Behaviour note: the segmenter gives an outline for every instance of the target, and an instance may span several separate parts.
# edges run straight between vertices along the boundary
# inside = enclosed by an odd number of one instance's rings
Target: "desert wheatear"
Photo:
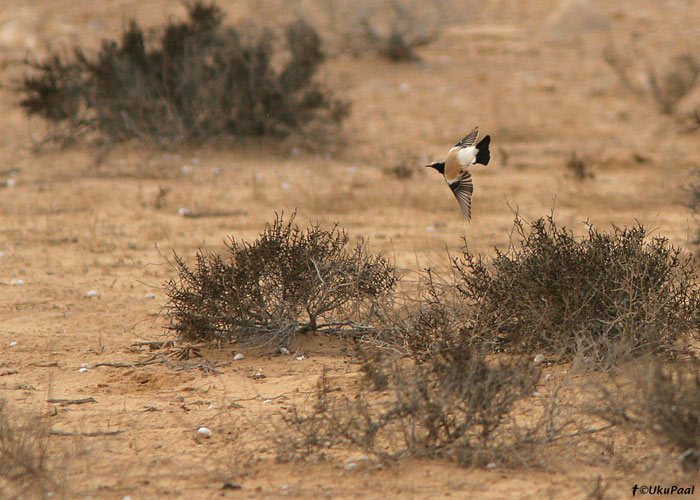
[[[434,168],[442,174],[446,182],[453,192],[458,201],[464,216],[467,220],[471,220],[471,202],[474,188],[471,173],[466,169],[475,164],[487,165],[490,159],[489,145],[490,141],[490,135],[485,136],[479,143],[475,145],[479,132],[476,126],[469,134],[453,147],[449,151],[444,160],[425,166]]]

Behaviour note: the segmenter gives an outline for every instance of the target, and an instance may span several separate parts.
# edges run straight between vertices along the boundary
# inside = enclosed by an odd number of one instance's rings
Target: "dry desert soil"
[[[222,252],[226,238],[254,239],[277,212],[297,212],[297,222],[339,223],[354,239],[369,238],[371,250],[388,256],[405,275],[429,266],[444,269],[466,240],[472,250],[485,253],[508,244],[514,209],[530,221],[554,211],[558,222],[581,234],[587,220],[603,230],[639,223],[691,252],[698,225],[687,205],[687,188],[700,159],[700,131],[693,130],[692,111],[700,108],[700,85],[681,100],[672,114],[662,114],[648,88],[647,71],[666,71],[676,55],[700,53],[700,4],[697,0],[621,1],[444,2],[436,40],[418,49],[419,62],[393,63],[374,53],[330,55],[319,78],[353,104],[341,143],[311,153],[291,141],[251,140],[236,145],[191,147],[165,151],[139,144],[118,145],[106,153],[82,142],[63,150],[36,150],[34,140],[44,124],[25,116],[13,87],[25,71],[21,58],[76,44],[96,50],[102,37],[117,37],[130,17],[152,27],[184,13],[181,3],[158,0],[55,0],[49,1],[3,0],[0,13],[0,396],[15,425],[39,414],[52,432],[47,441],[51,487],[23,490],[0,476],[0,494],[20,498],[150,499],[155,498],[457,498],[461,499],[628,498],[635,483],[691,484],[698,481],[641,436],[627,461],[607,457],[576,459],[564,454],[516,466],[462,467],[447,461],[414,458],[380,468],[373,465],[346,470],[346,456],[287,463],[274,460],[274,440],[258,422],[307,401],[309,392],[325,369],[343,389],[358,382],[358,366],[351,347],[342,340],[309,334],[298,339],[291,356],[274,355],[271,350],[244,350],[235,345],[199,346],[202,357],[180,360],[140,343],[168,340],[164,282],[173,276],[173,250],[190,262],[198,250]],[[420,166],[436,159],[476,124],[493,138],[491,165],[476,170],[472,223],[462,222],[457,204],[439,175]],[[230,21],[262,16],[266,3],[220,2]],[[603,55],[612,48],[623,56],[632,85],[625,84]],[[566,164],[573,152],[582,158],[591,177],[581,180]],[[415,170],[403,179],[390,171],[399,163]],[[61,405],[49,399],[86,399],[94,402]],[[289,12],[315,8],[312,2],[299,2]],[[211,439],[196,435],[202,425],[212,429]],[[608,489],[596,497],[597,477]],[[563,367],[549,366],[555,379]],[[181,208],[201,217],[184,217]],[[223,489],[228,481],[241,489]],[[281,12],[271,2],[267,11]]]

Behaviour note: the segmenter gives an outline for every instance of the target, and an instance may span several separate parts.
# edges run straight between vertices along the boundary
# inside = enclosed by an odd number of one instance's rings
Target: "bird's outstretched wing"
[[[478,125],[466,136],[459,142],[457,143],[455,147],[459,147],[461,148],[470,146],[474,145],[478,136],[479,132]]]
[[[461,174],[460,178],[452,183],[448,184],[452,190],[459,203],[461,209],[464,216],[467,220],[471,220],[471,203],[473,191],[473,185],[471,173],[465,170]]]

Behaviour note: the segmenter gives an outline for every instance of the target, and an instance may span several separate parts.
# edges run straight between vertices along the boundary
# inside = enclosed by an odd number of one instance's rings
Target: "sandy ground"
[[[530,220],[554,211],[558,222],[582,233],[586,220],[603,229],[639,222],[680,246],[695,238],[696,227],[683,191],[700,156],[700,136],[678,117],[700,105],[698,91],[681,101],[675,118],[660,114],[648,97],[630,94],[603,59],[602,52],[612,44],[632,59],[631,76],[642,83],[646,65],[659,68],[675,54],[699,51],[700,2],[559,2],[552,1],[475,3],[432,44],[420,49],[420,64],[392,64],[373,55],[332,57],[322,77],[353,103],[344,149],[309,154],[290,145],[256,141],[231,149],[204,148],[166,152],[122,145],[97,164],[97,152],[85,145],[58,152],[34,153],[30,136],[41,124],[28,122],[9,87],[23,73],[16,61],[28,52],[80,43],[95,47],[102,36],[115,36],[130,16],[152,25],[183,12],[178,4],[155,0],[105,2],[4,0],[0,18],[0,180],[0,394],[20,417],[26,412],[47,414],[53,431],[119,433],[94,436],[50,436],[56,469],[66,498],[388,498],[586,498],[598,475],[608,480],[610,498],[627,498],[635,482],[671,482],[681,476],[676,465],[663,472],[620,469],[606,462],[504,470],[467,469],[439,461],[411,460],[389,469],[343,470],[343,462],[277,464],[268,455],[274,444],[265,436],[255,435],[256,422],[305,399],[323,368],[351,386],[358,370],[346,345],[334,339],[305,337],[298,342],[305,359],[247,351],[245,360],[233,361],[237,347],[202,348],[203,357],[179,362],[134,343],[166,339],[163,283],[175,273],[167,261],[174,251],[191,260],[197,249],[221,251],[226,238],[253,239],[276,212],[298,212],[297,222],[339,223],[355,238],[369,238],[372,250],[388,254],[405,274],[430,266],[444,268],[466,239],[471,249],[483,252],[507,244],[515,210]],[[492,137],[492,163],[476,171],[472,223],[464,224],[450,192],[436,173],[419,166],[438,158],[476,124]],[[579,182],[565,165],[572,151],[582,156],[595,177]],[[403,180],[386,172],[399,161],[416,167],[415,175]],[[60,406],[48,398],[91,398],[95,403]],[[241,442],[260,442],[259,455],[238,454]],[[223,2],[233,19],[246,13],[244,8]],[[196,437],[200,425],[213,429],[210,440]],[[227,480],[243,486],[240,490],[221,490]],[[101,363],[136,364],[132,367],[96,366]],[[180,208],[202,217],[182,217]]]

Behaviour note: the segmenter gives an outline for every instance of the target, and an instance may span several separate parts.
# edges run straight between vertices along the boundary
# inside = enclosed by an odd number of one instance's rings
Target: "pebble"
[[[16,346],[18,343],[17,341],[13,341],[8,345],[12,346]]]
[[[546,381],[552,380],[553,376],[552,374],[546,374],[548,375],[544,375],[546,376],[544,377]]]
[[[17,285],[15,286],[24,285],[24,281],[21,279],[16,279],[18,280],[13,280],[11,281],[11,285]]]
[[[534,359],[534,363],[537,364],[538,364],[544,361],[545,359],[544,355],[542,354],[537,354]]]
[[[145,296],[145,298],[150,299],[155,299],[156,297],[157,296],[153,293],[147,293]]]
[[[14,179],[8,179],[6,182],[7,187],[12,187],[16,185],[16,180]]]
[[[200,435],[208,438],[212,436],[212,432],[209,428],[205,427],[200,427],[197,432]]]
[[[88,368],[83,367],[79,369],[79,372],[84,373],[88,371]]]
[[[497,466],[497,464],[493,462],[489,463],[488,463],[486,467],[488,469],[495,469]]]
[[[95,290],[89,290],[86,295],[89,299],[90,298],[98,296],[98,292]]]
[[[297,356],[296,359],[297,360],[299,360],[300,361],[305,359],[305,356],[303,355],[299,355],[301,356]]]
[[[290,353],[290,351],[285,347],[280,347],[279,350],[280,354],[285,355],[289,355]]]
[[[182,216],[188,215],[190,212],[190,210],[189,209],[185,207],[182,207],[178,209],[178,214]]]
[[[244,359],[245,356],[243,354],[239,353],[237,353],[234,357],[233,359],[236,360],[240,360]]]

